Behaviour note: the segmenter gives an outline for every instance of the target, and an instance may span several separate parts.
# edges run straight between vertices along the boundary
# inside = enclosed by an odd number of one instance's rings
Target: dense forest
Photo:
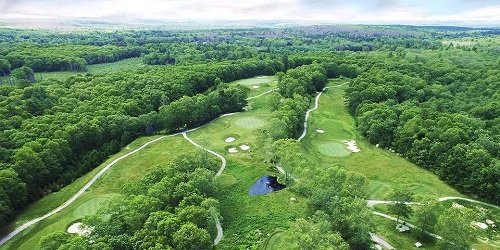
[[[0,225],[4,225],[30,203],[60,189],[91,170],[139,136],[179,132],[202,125],[222,114],[242,111],[247,104],[248,87],[226,84],[235,80],[262,75],[276,75],[279,89],[267,98],[273,112],[270,121],[270,136],[274,142],[274,160],[292,166],[290,171],[307,175],[306,167],[338,181],[332,186],[327,179],[297,184],[293,189],[310,199],[311,221],[297,220],[282,247],[296,247],[300,228],[307,227],[311,230],[331,230],[331,237],[314,239],[320,242],[359,249],[368,247],[371,224],[358,222],[370,214],[364,203],[366,198],[364,177],[346,172],[337,166],[325,169],[302,162],[298,150],[283,151],[279,145],[286,144],[292,149],[303,128],[304,116],[316,93],[324,88],[328,78],[341,77],[353,78],[345,95],[348,110],[356,119],[357,128],[371,143],[401,155],[418,165],[430,170],[458,190],[498,204],[500,200],[500,52],[497,30],[443,27],[359,26],[326,26],[178,31],[159,30],[47,32],[0,28]],[[129,187],[127,199],[110,202],[107,208],[87,221],[94,229],[88,248],[133,249],[132,242],[143,242],[141,248],[176,249],[209,248],[213,236],[212,213],[217,213],[216,188],[213,184],[213,164],[201,158],[180,157],[140,182]],[[127,58],[139,58],[149,67],[142,69],[98,75],[86,73],[88,65],[119,61]],[[39,72],[74,71],[79,73],[65,79],[41,78]],[[58,240],[63,245],[82,245],[81,240],[61,235],[52,235],[44,241]],[[120,228],[109,228],[109,220],[116,221]],[[465,39],[467,43],[445,41]]]

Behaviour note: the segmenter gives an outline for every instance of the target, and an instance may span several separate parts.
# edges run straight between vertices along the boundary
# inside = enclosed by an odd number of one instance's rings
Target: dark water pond
[[[286,185],[278,183],[277,177],[273,176],[264,176],[259,179],[259,180],[255,182],[249,190],[248,193],[253,196],[256,195],[261,195],[280,190],[286,187]]]

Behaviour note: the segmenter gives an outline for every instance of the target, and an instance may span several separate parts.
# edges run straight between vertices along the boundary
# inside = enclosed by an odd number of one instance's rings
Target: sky
[[[0,19],[17,18],[77,18],[84,17],[114,19],[140,19],[195,20],[291,20],[328,21],[342,23],[396,22],[403,21],[415,22],[430,21],[474,21],[500,23],[500,0],[247,0],[243,1],[235,0],[91,0],[0,0]]]

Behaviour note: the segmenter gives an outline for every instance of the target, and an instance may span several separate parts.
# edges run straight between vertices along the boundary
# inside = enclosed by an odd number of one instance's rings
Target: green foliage
[[[300,218],[293,222],[288,230],[284,232],[280,242],[273,247],[278,247],[282,249],[333,249],[346,250],[350,248],[343,240],[339,234],[330,232],[330,222],[327,220],[320,220],[324,218],[317,218],[315,217],[313,222]]]
[[[390,213],[397,215],[397,224],[398,222],[400,217],[407,218],[411,218],[409,217],[413,214],[413,210],[409,204],[404,204],[407,202],[412,202],[413,200],[413,193],[406,188],[398,188],[393,191],[393,192],[389,194],[386,200],[393,201],[393,202],[388,204],[387,206]]]
[[[465,207],[458,208],[454,207],[450,207],[443,212],[439,217],[436,226],[436,230],[443,239],[439,241],[440,249],[470,249],[471,244],[477,240],[478,232],[472,227],[471,223],[477,219],[477,216],[473,210]]]

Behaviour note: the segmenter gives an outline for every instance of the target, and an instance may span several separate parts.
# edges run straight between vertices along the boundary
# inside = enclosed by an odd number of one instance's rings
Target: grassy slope
[[[378,148],[372,145],[364,138],[360,136],[355,126],[355,121],[348,113],[344,105],[344,89],[348,87],[345,85],[339,88],[329,88],[320,98],[318,110],[314,111],[311,116],[307,135],[302,142],[304,148],[309,154],[313,158],[317,159],[317,161],[326,166],[338,164],[344,166],[350,171],[360,173],[364,175],[368,178],[370,187],[369,194],[370,199],[384,199],[393,188],[403,185],[409,185],[415,194],[431,194],[439,197],[444,196],[462,196],[461,194],[441,181],[437,176],[426,170],[420,168],[395,154],[383,149]],[[341,141],[344,140],[356,140],[361,152],[357,153],[352,153],[347,157],[332,157],[319,152],[318,147],[327,143],[340,143],[345,146]],[[337,79],[330,82],[328,86],[340,85],[343,81]],[[326,133],[320,134],[315,131],[318,128],[325,130]]]
[[[137,181],[152,170],[156,166],[161,165],[165,165],[175,156],[181,152],[188,152],[196,149],[180,136],[162,139],[133,155],[124,159],[115,165],[105,174],[78,199],[66,209],[47,219],[34,225],[9,241],[0,249],[34,249],[42,236],[57,230],[65,231],[73,222],[82,218],[98,208],[96,206],[101,201],[120,194],[123,184]],[[38,201],[28,208],[16,221],[18,225],[27,220],[34,218],[47,212],[60,205],[72,195],[80,188],[98,171],[114,159],[142,145],[147,141],[152,140],[152,137],[143,137],[135,141],[94,170],[61,190],[60,192],[50,195]]]
[[[247,128],[250,126],[243,126],[237,121],[255,119],[265,121],[269,119],[270,113],[265,102],[265,97],[251,100],[249,111],[221,118],[199,130],[189,133],[190,137],[199,142],[208,141],[206,146],[225,156],[228,161],[228,166],[219,181],[222,187],[221,194],[218,198],[220,202],[223,219],[224,237],[217,248],[224,249],[244,248],[248,246],[255,250],[265,240],[268,234],[280,228],[286,228],[288,221],[304,216],[307,206],[306,199],[290,192],[286,189],[263,196],[249,196],[247,192],[251,185],[263,175],[279,175],[270,164],[268,152],[271,142],[261,130],[265,127],[253,128]],[[251,148],[249,152],[239,150],[241,144],[248,144]],[[229,146],[238,148],[238,153],[228,153]],[[228,143],[224,141],[228,137],[237,138],[234,142]],[[295,203],[288,199],[293,196],[298,198],[299,202]],[[273,88],[272,84],[268,88]]]
[[[74,75],[81,74],[92,74],[97,75],[115,72],[122,71],[135,70],[143,68],[152,67],[143,63],[141,58],[130,58],[115,62],[89,65],[87,67],[87,71],[83,72],[60,71],[54,72],[49,72],[35,73],[36,79],[46,79],[53,78],[59,80],[61,80]]]
[[[270,113],[264,97],[251,100],[249,111],[221,118],[188,135],[194,140],[224,155],[228,160],[228,166],[218,181],[222,189],[220,199],[224,237],[218,247],[222,249],[251,246],[255,248],[266,239],[266,234],[281,229],[286,229],[288,221],[305,215],[307,203],[306,197],[298,197],[286,189],[263,196],[247,196],[248,189],[261,175],[278,174],[268,162],[269,158],[268,151],[271,143],[262,132],[262,128],[249,129],[237,125],[238,120],[244,118],[256,118],[264,121],[268,120]],[[416,193],[425,194],[462,196],[460,194],[440,181],[430,172],[423,170],[394,154],[371,145],[356,132],[353,118],[346,112],[342,97],[345,86],[328,90],[321,98],[319,109],[312,113],[308,134],[302,142],[312,161],[317,161],[326,166],[338,164],[345,166],[348,170],[361,173],[368,177],[370,184],[370,197],[374,199],[383,199],[389,191],[395,187],[405,184],[412,186]],[[43,235],[56,230],[65,230],[71,223],[94,210],[99,201],[120,194],[120,185],[137,180],[156,165],[165,164],[178,153],[194,150],[193,146],[178,136],[159,141],[138,154],[124,160],[115,166],[70,207],[27,230],[0,249],[32,249]],[[45,213],[59,205],[74,193],[99,170],[112,160],[152,139],[144,137],[133,142],[128,149],[124,149],[92,172],[76,181],[59,192],[48,196],[29,207],[16,221],[16,225]],[[324,143],[339,142],[345,139],[356,139],[362,152],[343,157],[332,157],[320,153],[315,147]],[[233,154],[227,152],[228,147],[246,144],[251,146],[251,150],[247,152],[243,151]],[[262,88],[252,90],[250,97],[275,87],[275,82],[269,82],[269,87],[261,83]],[[235,137],[236,141],[228,144],[223,140],[230,136]],[[324,135],[315,132],[316,128],[325,129]],[[294,204],[288,199],[295,196],[299,202]],[[405,247],[414,244],[406,240],[402,240]],[[337,85],[343,82],[336,80],[329,85]],[[253,77],[247,85],[255,84]],[[391,244],[394,239],[388,234]]]

